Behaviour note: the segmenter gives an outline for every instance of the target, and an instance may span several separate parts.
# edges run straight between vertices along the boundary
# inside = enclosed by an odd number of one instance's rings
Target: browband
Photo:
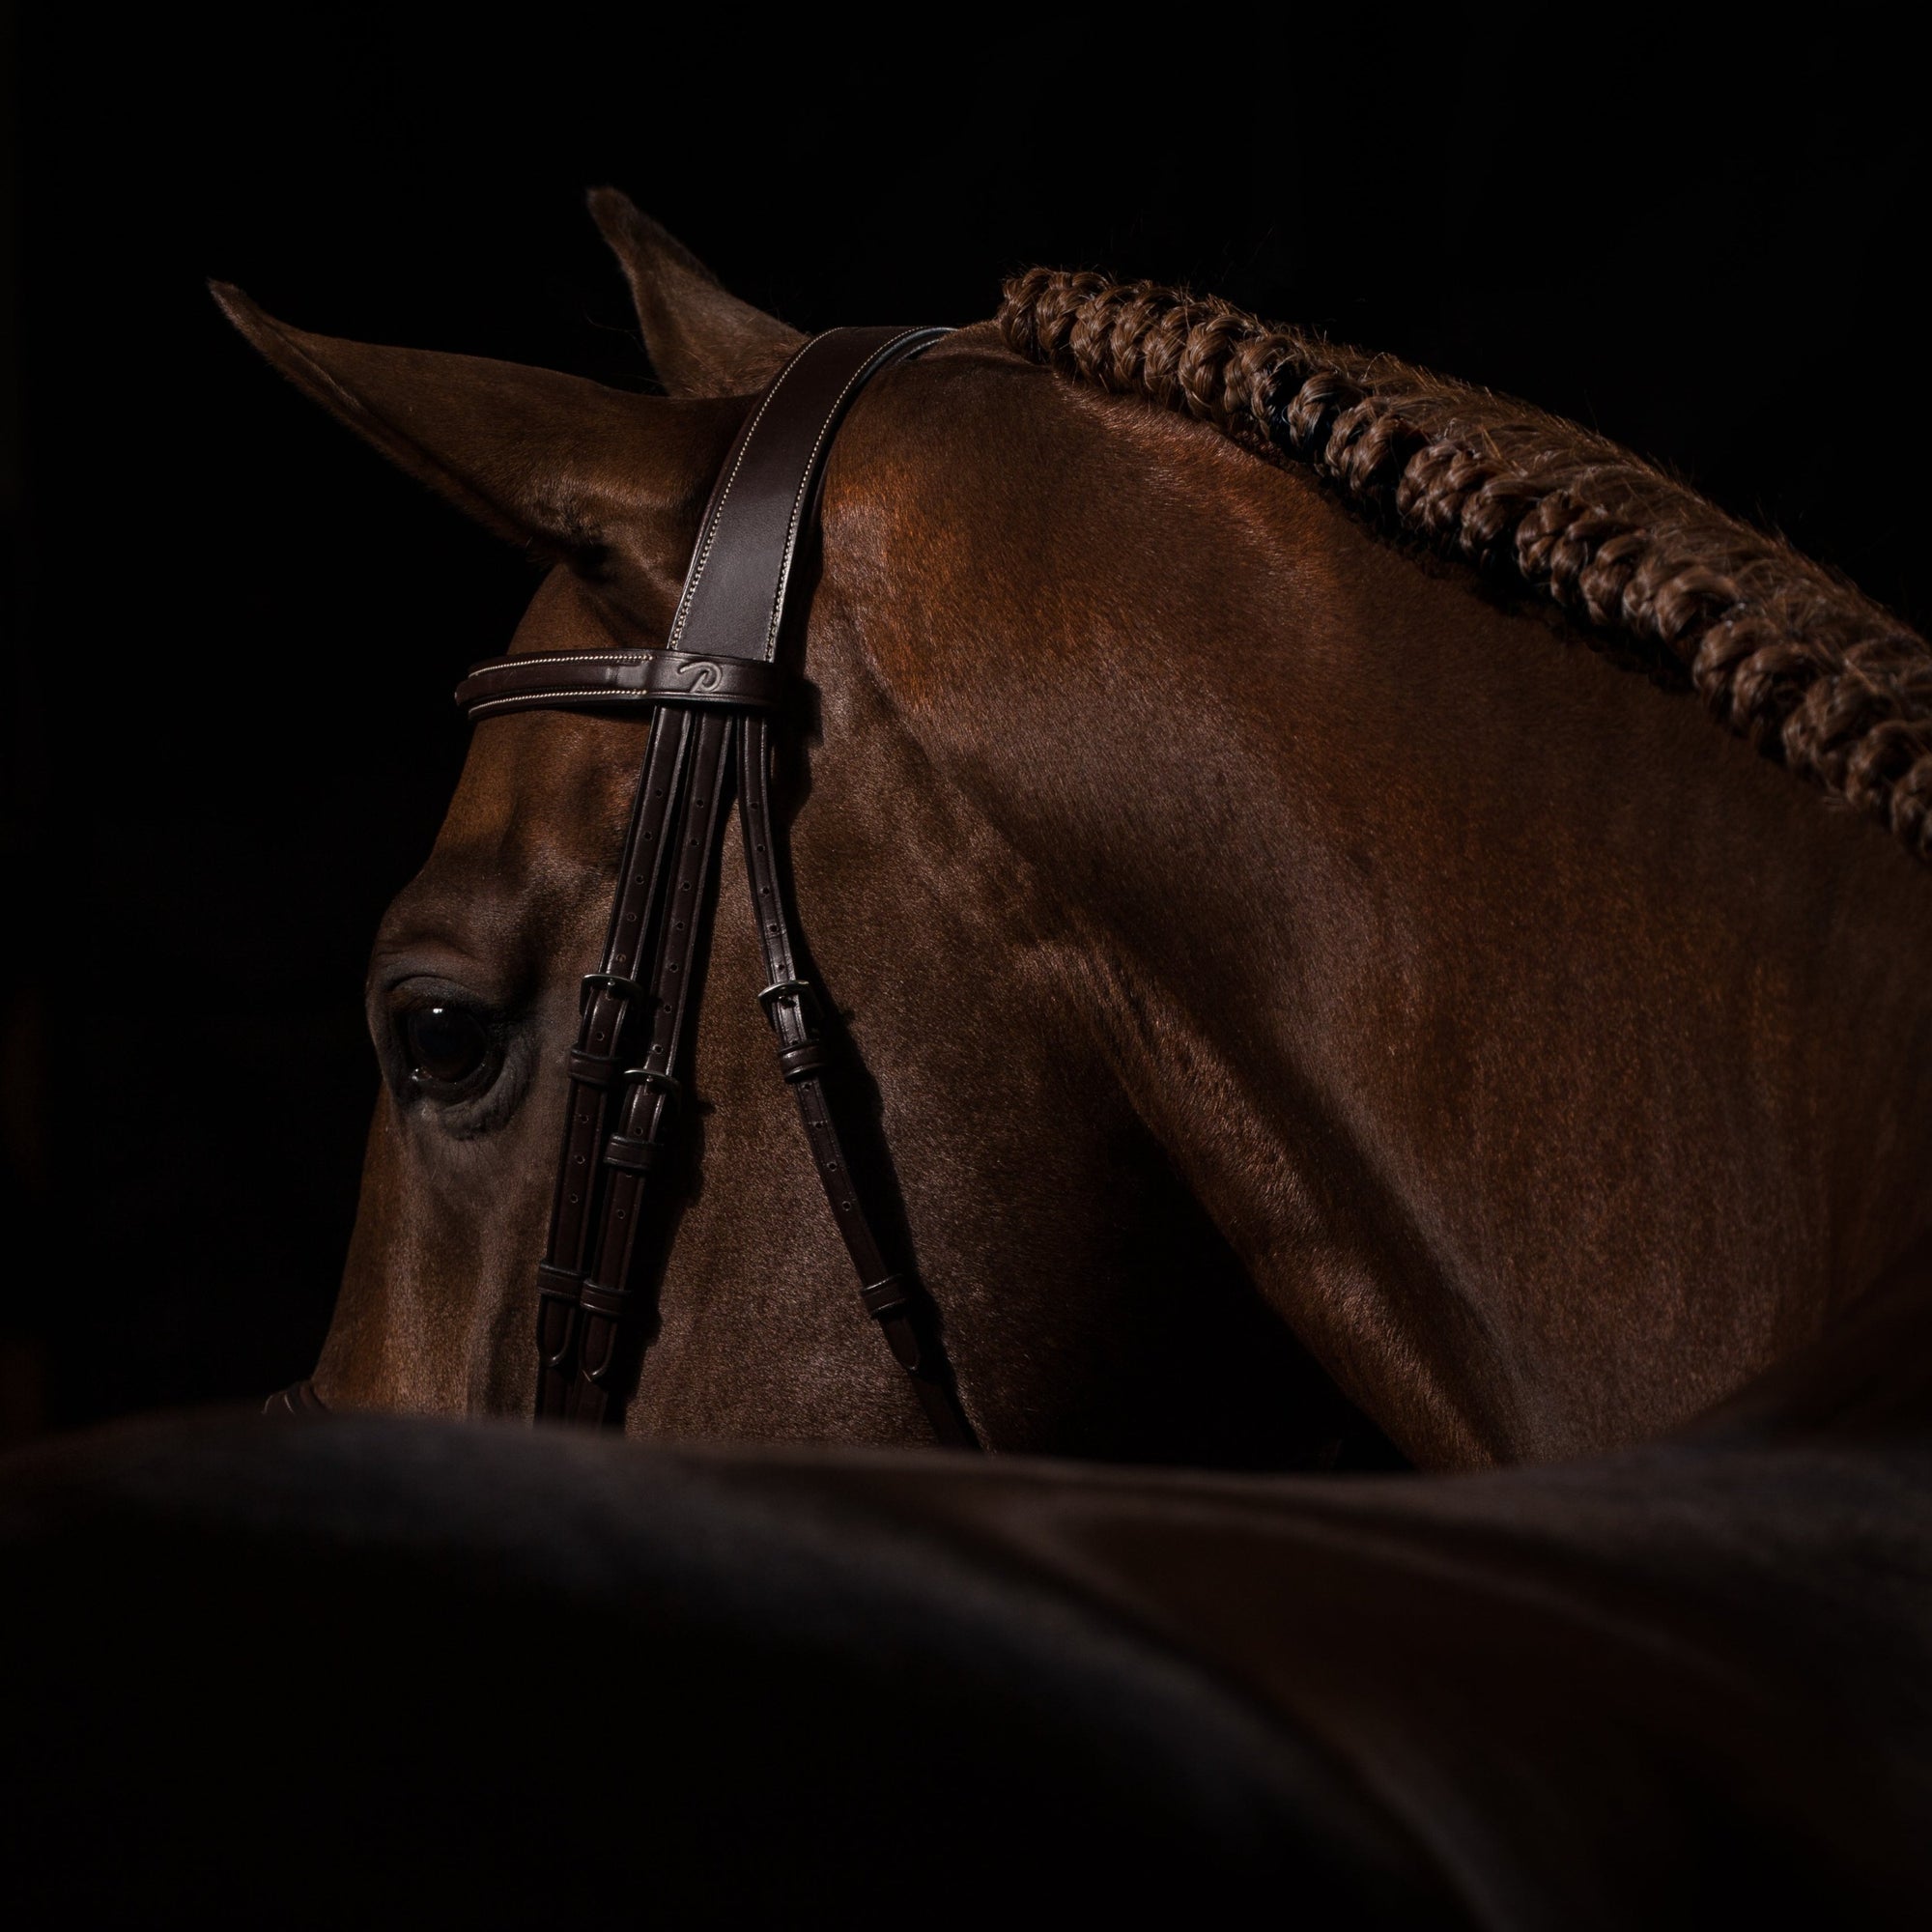
[[[664,1254],[674,1178],[685,1038],[697,988],[699,913],[715,891],[722,833],[734,780],[768,984],[758,998],[776,1034],[781,1075],[794,1090],[815,1167],[858,1279],[860,1305],[880,1326],[942,1444],[977,1448],[936,1332],[934,1314],[904,1258],[889,1263],[861,1179],[850,1172],[835,1114],[837,1036],[826,1032],[817,994],[801,973],[783,839],[770,798],[771,719],[782,711],[789,681],[774,662],[784,630],[793,564],[811,522],[825,458],[847,405],[870,378],[940,338],[944,329],[843,329],[812,338],[788,360],[750,412],[712,492],[666,647],[501,657],[473,666],[455,695],[472,721],[532,708],[646,707],[651,721],[600,969],[584,977],[577,1040],[567,1057],[569,1102],[546,1252],[537,1271],[538,1418],[597,1426],[619,1422]]]
[[[778,667],[760,662],[659,649],[631,649],[495,658],[473,665],[455,692],[455,701],[473,722],[484,717],[522,709],[616,707],[654,704],[669,700],[771,709],[782,702],[785,679]]]

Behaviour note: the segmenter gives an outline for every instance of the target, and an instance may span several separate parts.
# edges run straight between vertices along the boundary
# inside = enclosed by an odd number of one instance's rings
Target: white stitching
[[[478,697],[462,707],[473,719],[480,711],[575,697],[595,701],[654,701],[682,695],[676,692],[662,693],[652,688],[585,684],[554,691],[511,693]],[[655,647],[639,647],[628,650],[605,653],[565,653],[508,658],[485,662],[482,668],[467,675],[463,683],[488,679],[537,665],[594,665],[647,669],[652,662],[674,654]],[[684,654],[693,663],[738,663],[698,654]]]
[[[650,646],[605,652],[579,652],[543,655],[514,656],[486,661],[469,676],[486,676],[497,672],[544,664],[586,664],[600,663],[624,664],[660,654]]]
[[[807,495],[828,435],[853,390],[869,371],[880,370],[893,352],[911,338],[928,332],[928,326],[916,326],[891,338],[856,368],[824,414],[796,495],[781,554],[773,607],[761,654],[768,663],[773,655]],[[784,366],[764,396],[745,435],[703,537],[663,651],[675,651],[735,482],[764,415],[785,381],[822,335],[807,345]],[[630,651],[539,655],[502,660],[472,676],[543,664],[631,664],[660,654],[649,646]],[[467,708],[472,719],[481,710],[583,695],[580,692],[554,692],[482,699]]]
[[[763,416],[790,374],[803,361],[813,344],[808,342],[784,366],[766,392],[741,441],[731,469],[708,525],[667,639],[667,648],[675,648],[703,573],[728,498]]]
[[[854,371],[822,420],[819,431],[802,476],[781,553],[772,613],[761,654],[768,659],[774,654],[789,570],[799,532],[806,495],[815,471],[819,453],[848,396],[868,371],[881,367],[889,354],[911,337],[926,332],[926,326],[909,327],[888,341]]]
[[[483,711],[510,707],[532,706],[569,698],[588,699],[600,703],[632,701],[636,702],[658,701],[663,695],[653,692],[617,689],[574,687],[555,691],[509,694],[501,696],[479,698],[465,708],[472,719]]]

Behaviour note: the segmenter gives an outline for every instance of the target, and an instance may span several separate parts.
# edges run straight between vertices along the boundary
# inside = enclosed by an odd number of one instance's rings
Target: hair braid
[[[1668,654],[1721,724],[1846,805],[1887,825],[1916,857],[1932,863],[1932,651],[1916,634],[1819,565],[1738,520],[1618,446],[1528,406],[1289,328],[1271,327],[1224,302],[1149,284],[1035,268],[1008,282],[998,322],[1009,346],[1059,374],[1203,420],[1269,460],[1305,462],[1348,501],[1483,569],[1506,571],[1601,632],[1635,638]]]

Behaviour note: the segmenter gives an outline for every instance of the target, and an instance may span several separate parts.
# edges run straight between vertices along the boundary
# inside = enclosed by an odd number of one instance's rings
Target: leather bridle
[[[825,458],[845,410],[867,380],[938,340],[944,329],[839,328],[811,339],[789,359],[750,411],[711,494],[666,646],[497,658],[472,667],[455,696],[472,721],[537,709],[647,709],[650,723],[601,965],[583,979],[578,1037],[567,1058],[568,1106],[546,1252],[537,1271],[538,1420],[600,1427],[620,1423],[665,1248],[675,1171],[686,1046],[701,965],[698,932],[719,873],[723,829],[735,776],[749,876],[768,983],[758,997],[777,1037],[780,1070],[794,1092],[815,1167],[859,1282],[859,1298],[912,1382],[939,1443],[976,1448],[927,1304],[904,1262],[889,1264],[863,1180],[851,1172],[837,1121],[834,1038],[800,965],[785,847],[770,796],[773,734],[793,707],[793,681],[777,661],[787,628],[795,560],[812,526]]]

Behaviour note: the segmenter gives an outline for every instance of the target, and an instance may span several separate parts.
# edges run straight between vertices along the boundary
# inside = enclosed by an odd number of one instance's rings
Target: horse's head
[[[933,543],[930,491],[902,492],[904,465],[934,458],[868,394],[842,436],[826,494],[827,541],[805,646],[817,752],[791,772],[802,918],[819,973],[877,1080],[875,1146],[854,1150],[878,1172],[946,1321],[969,1406],[996,1441],[1036,1446],[1243,1459],[1289,1454],[1288,1438],[1331,1441],[1350,1418],[1292,1339],[1267,1318],[1102,1064],[1099,1047],[1028,919],[999,842],[925,771],[875,645],[902,595],[907,547]],[[582,975],[596,962],[645,733],[641,720],[535,713],[479,727],[431,860],[387,910],[370,963],[367,1014],[383,1075],[347,1275],[314,1385],[329,1405],[527,1413],[534,1378],[532,1273],[549,1213],[564,1096],[559,1065],[575,1023]],[[618,195],[592,204],[628,274],[663,396],[619,392],[548,370],[315,337],[270,319],[235,290],[216,291],[234,323],[283,374],[404,468],[548,566],[510,649],[520,656],[664,641],[714,473],[756,392],[803,338],[725,294],[681,247]],[[785,1094],[772,1075],[743,881],[727,866],[696,1043],[688,1189],[630,1422],[655,1432],[922,1441],[924,1424],[853,1296]],[[939,352],[963,369],[1013,362],[981,329]],[[1287,1379],[1312,1391],[1291,1424],[1262,1391]],[[997,451],[955,487],[999,491]],[[943,461],[975,460],[955,432]]]
[[[1686,697],[1588,652],[1459,566],[1417,565],[1308,479],[1254,461],[1261,440],[1054,380],[983,327],[964,330],[865,391],[833,450],[802,662],[813,701],[783,774],[805,941],[870,1078],[867,1162],[941,1315],[967,1412],[997,1446],[1198,1461],[1288,1462],[1375,1441],[1356,1406],[1417,1460],[1467,1462],[1629,1439],[1727,1393],[1864,1283],[1926,1216],[1927,1015],[1906,938],[1932,933],[1910,862],[1702,721]],[[482,724],[431,860],[383,922],[368,989],[383,1077],[348,1275],[316,1381],[331,1405],[526,1412],[536,1376],[531,1327],[581,977],[596,963],[644,736],[639,721],[533,712]],[[225,294],[231,316],[272,363],[381,450],[549,565],[512,648],[521,655],[663,642],[710,484],[753,395],[800,339],[733,298],[620,197],[599,200],[668,396],[637,396],[530,368],[304,336]],[[856,1302],[760,1019],[748,886],[725,867],[688,1083],[689,1175],[628,1425],[649,1433],[921,1442],[924,1422]],[[1173,301],[1155,305],[1145,395],[1208,415],[1201,382],[1253,378],[1224,312],[1159,348]],[[1077,355],[1099,356],[1123,310],[1073,319]],[[1415,449],[1377,428],[1364,451]],[[1422,450],[1453,482],[1456,448]]]

